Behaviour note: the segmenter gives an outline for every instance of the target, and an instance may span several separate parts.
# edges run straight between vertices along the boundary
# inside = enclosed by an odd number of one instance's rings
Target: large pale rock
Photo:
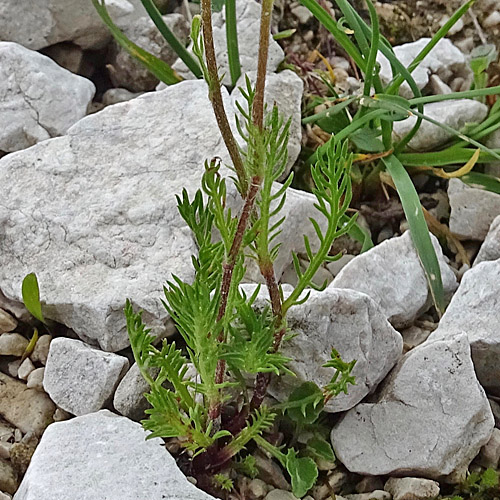
[[[37,50],[64,41],[72,41],[83,48],[97,48],[103,46],[111,37],[108,29],[101,20],[91,1],[73,0],[38,0],[34,2],[30,0],[0,0],[0,40],[16,42],[30,49]],[[106,5],[112,18],[117,22],[122,17],[132,15],[135,8],[126,0],[106,0]]]
[[[474,265],[475,265],[483,261],[488,261],[500,259],[500,215],[493,220],[491,225],[484,241],[479,250],[479,253],[474,261]]]
[[[427,342],[409,351],[391,373],[373,402],[360,404],[346,413],[343,419],[333,427],[331,437],[336,456],[352,472],[371,475],[413,475],[437,479],[465,469],[490,437],[494,426],[494,419],[484,391],[477,381],[466,335],[462,335],[447,341]]]
[[[52,417],[56,408],[54,404],[46,394],[33,389],[28,389],[25,383],[16,380],[0,372],[0,416],[25,433],[32,432],[36,434],[41,434],[49,424],[53,421]]]
[[[254,0],[236,0],[236,16],[241,72],[245,73],[257,70],[260,23],[260,17],[261,5]],[[220,14],[213,14],[213,32],[214,44],[219,74],[223,79],[224,84],[229,85],[231,81],[227,51],[225,16],[225,7]],[[268,72],[275,72],[284,57],[284,53],[280,46],[270,35],[270,42],[268,60]],[[196,78],[179,58],[172,67],[184,78]]]
[[[450,179],[448,189],[449,200],[451,209],[449,226],[451,231],[461,239],[480,240],[484,240],[493,221],[496,217],[500,215],[500,195],[492,192],[481,189],[468,186],[459,179]]]
[[[281,352],[293,360],[287,365],[296,375],[296,377],[287,376],[273,377],[268,393],[280,401],[286,400],[293,389],[307,381],[312,381],[321,387],[329,383],[333,375],[332,369],[322,367],[331,357],[332,347],[337,350],[344,361],[358,360],[352,372],[357,384],[348,386],[348,394],[342,393],[328,402],[324,410],[330,412],[338,412],[350,409],[376,388],[402,355],[403,342],[401,335],[391,327],[372,299],[366,295],[352,290],[345,290],[328,287],[323,292],[311,291],[311,295],[306,303],[292,308],[287,315],[287,323],[292,332],[298,335],[282,344]],[[267,292],[261,291],[259,299],[260,303],[267,297]],[[284,290],[287,295],[288,286]]]
[[[159,81],[149,70],[120,45],[116,41],[112,41],[107,68],[111,79],[115,87],[123,87],[133,92],[149,91],[154,89]],[[132,18],[122,29],[123,33],[131,40],[139,46],[170,65],[177,59],[177,55],[161,34],[149,17]],[[185,45],[189,36],[189,25],[182,14],[171,14],[162,17],[166,24],[178,39]]]
[[[446,101],[426,104],[424,107],[424,114],[430,118],[457,131],[461,131],[468,123],[481,123],[488,114],[488,107],[478,101],[470,99],[458,99],[460,100]],[[442,145],[455,136],[446,130],[424,119],[418,131],[408,144],[409,148],[418,151],[425,151],[432,150]],[[396,140],[402,139],[405,135],[409,133],[416,123],[417,117],[412,116],[404,120],[395,122],[394,123],[393,135]]]
[[[397,328],[407,326],[430,307],[432,300],[426,277],[411,238],[410,232],[406,231],[402,236],[387,240],[364,253],[357,256],[346,265],[335,278],[330,286],[338,288],[348,288],[362,292],[372,297],[392,324]],[[449,295],[458,287],[454,273],[445,261],[437,239],[431,234],[432,242],[438,256],[445,293]]]
[[[448,83],[456,76],[472,80],[472,73],[465,56],[449,39],[443,38],[436,45],[412,73],[412,75],[419,89],[423,89],[428,83],[431,75],[437,75],[444,83]],[[414,42],[394,47],[394,51],[396,56],[403,65],[407,67],[428,43],[431,38],[422,38]],[[392,79],[392,72],[389,60],[379,52],[377,57],[377,61],[380,65],[380,76],[383,83],[388,84]],[[400,94],[407,98],[413,97],[413,93],[406,82],[401,86]]]
[[[147,435],[140,425],[124,417],[117,416],[106,410],[51,425],[44,434],[33,456],[27,472],[14,498],[16,500],[85,500],[89,499],[124,500],[146,499],[151,500],[213,500],[213,498],[190,483],[178,468],[172,456],[165,450],[162,440],[158,438],[145,441]]]
[[[137,308],[144,309],[144,320],[156,335],[173,330],[161,301],[163,283],[174,273],[186,281],[193,277],[191,255],[197,252],[193,237],[177,211],[175,196],[185,187],[191,195],[199,187],[205,160],[217,156],[228,164],[228,156],[217,128],[205,82],[197,80],[182,82],[163,91],[146,94],[133,100],[108,107],[97,114],[86,117],[72,127],[65,136],[49,140],[0,159],[0,184],[5,195],[0,210],[2,234],[0,241],[0,289],[7,298],[21,301],[21,282],[27,273],[36,271],[42,291],[42,306],[45,317],[66,324],[84,340],[108,351],[119,351],[129,344],[122,307],[128,296]],[[304,252],[303,241],[298,235],[303,231],[314,243],[315,231],[307,218],[317,214],[310,194],[290,189],[282,212],[288,216],[278,241],[283,243],[276,267],[278,279],[291,259],[291,251]],[[228,203],[242,204],[233,188],[228,186]],[[234,113],[230,96],[224,93],[230,120],[234,124]]]
[[[129,364],[127,358],[111,353],[104,352],[93,348],[80,341],[61,337],[53,340],[50,345],[50,349],[44,373],[43,385],[45,390],[59,407],[77,416],[97,411],[109,402],[121,378],[125,374]]]
[[[500,260],[479,263],[464,274],[460,284],[439,324],[438,328],[430,335],[429,340],[442,339],[451,339],[458,335],[464,334],[468,336],[475,368],[479,381],[488,392],[500,395],[500,367],[498,361],[500,357],[500,341],[499,328],[500,306]]]
[[[94,84],[85,78],[73,74],[59,66],[48,57],[25,48],[21,45],[10,42],[0,42],[0,151],[11,152],[26,148],[46,139],[65,133],[68,128],[84,116],[95,92]]]

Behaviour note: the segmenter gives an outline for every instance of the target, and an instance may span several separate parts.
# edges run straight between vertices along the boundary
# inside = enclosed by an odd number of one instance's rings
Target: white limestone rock
[[[258,41],[260,26],[260,17],[261,5],[254,0],[236,0],[236,16],[240,62],[242,74],[257,70],[258,52]],[[213,32],[214,44],[219,73],[223,78],[222,82],[226,85],[231,85],[231,79],[227,51],[225,19],[225,7],[220,14],[213,14]],[[284,57],[284,53],[280,46],[270,35],[270,40],[267,72],[275,72]],[[172,66],[182,77],[188,79],[196,78],[179,58]]]
[[[0,151],[11,152],[30,147],[36,143],[65,133],[70,126],[85,116],[88,104],[92,101],[95,91],[95,84],[84,78],[73,74],[59,66],[48,57],[11,42],[0,42]]]
[[[328,402],[324,409],[329,412],[338,412],[350,409],[376,388],[399,359],[402,353],[403,342],[400,334],[392,328],[373,301],[367,295],[351,290],[345,290],[328,287],[323,292],[311,291],[311,296],[305,304],[295,306],[287,313],[287,323],[292,332],[298,335],[282,344],[281,353],[293,359],[287,366],[295,373],[296,377],[287,376],[273,377],[268,393],[279,401],[285,401],[293,389],[307,381],[312,381],[321,387],[327,384],[333,376],[332,370],[321,366],[331,359],[332,347],[337,350],[345,362],[357,359],[353,372],[357,384],[348,386],[348,394],[342,393]],[[260,291],[259,303],[267,299],[267,291]],[[245,285],[245,290],[252,290],[252,285]],[[285,287],[285,297],[288,293],[289,287]]]
[[[440,487],[438,482],[424,478],[408,477],[396,478],[391,476],[385,484],[384,489],[391,494],[393,500],[432,500],[438,497],[440,492]]]
[[[32,458],[26,474],[13,500],[81,500],[106,498],[106,500],[135,500],[139,499],[156,500],[213,500],[213,497],[203,492],[190,483],[178,468],[172,456],[165,450],[162,440],[157,438],[146,441],[146,434],[141,425],[126,418],[118,416],[106,410],[51,425],[44,434]]]
[[[489,439],[494,426],[494,419],[484,391],[477,381],[466,335],[462,335],[446,341],[428,341],[412,350],[395,367],[372,402],[361,403],[349,411],[334,427],[331,434],[332,442],[337,457],[350,471],[366,475],[412,475],[438,479],[466,468],[482,447]]]
[[[364,253],[357,256],[346,265],[335,278],[330,286],[338,288],[348,288],[365,293],[374,299],[388,319],[397,328],[402,328],[410,325],[416,318],[430,307],[432,300],[426,277],[411,238],[410,232],[406,231],[402,236],[387,240]],[[454,273],[444,259],[443,254],[437,239],[431,234],[431,239],[439,261],[445,294],[449,295],[454,292],[457,287],[457,283]]]
[[[61,337],[52,341],[44,373],[43,385],[45,390],[59,407],[66,411],[78,416],[97,411],[109,402],[120,380],[128,369],[129,363],[127,358],[95,349],[80,341]]]
[[[450,179],[448,189],[448,194],[451,208],[449,225],[451,232],[461,239],[479,240],[480,241],[484,240],[488,233],[490,226],[495,218],[500,215],[500,195],[483,189],[471,187],[458,179]]]
[[[71,41],[85,49],[103,47],[111,38],[109,31],[98,15],[91,1],[73,0],[22,0],[0,0],[0,40],[16,42],[32,50],[37,50],[60,42]],[[117,22],[122,18],[134,14],[134,8],[131,3],[126,0],[106,0],[106,5],[111,17]]]
[[[428,83],[431,75],[436,75],[445,83],[451,82],[455,77],[459,76],[465,79],[472,81],[472,72],[465,56],[449,39],[444,38],[440,40],[427,56],[423,60],[420,65],[411,73],[419,89],[422,90]],[[394,47],[394,52],[403,65],[407,67],[427,44],[431,38],[422,38],[414,42],[408,43]],[[388,84],[392,79],[392,73],[391,66],[388,59],[379,52],[377,56],[377,61],[380,65],[380,76],[383,83]],[[408,84],[404,82],[400,90],[400,94],[406,98],[413,98],[413,93]]]
[[[113,40],[111,44],[107,66],[110,78],[115,87],[123,87],[132,92],[138,92],[154,90],[159,81],[145,66],[132,56],[123,47]],[[131,40],[139,46],[170,65],[177,59],[177,55],[161,34],[151,19],[147,17],[132,18],[126,25],[121,26],[123,33]],[[189,25],[182,14],[170,14],[162,17],[166,24],[183,45],[189,39]]]
[[[424,114],[430,118],[451,128],[457,131],[461,131],[468,123],[481,123],[488,114],[488,107],[480,102],[472,99],[458,99],[460,100],[446,101],[426,104],[424,107]],[[421,125],[418,131],[408,144],[408,147],[415,151],[427,151],[432,150],[444,144],[455,136],[439,126],[424,120]],[[393,137],[398,141],[411,131],[417,120],[417,116],[412,116],[404,120],[394,122]]]
[[[163,283],[174,274],[185,280],[193,279],[191,256],[197,252],[194,238],[177,211],[175,197],[185,186],[191,196],[199,188],[205,160],[218,156],[228,165],[229,160],[212,111],[205,82],[197,80],[182,82],[163,91],[149,93],[127,102],[109,106],[97,114],[88,116],[73,126],[65,136],[48,140],[24,151],[8,155],[0,160],[0,181],[4,194],[4,204],[0,206],[0,223],[3,232],[0,241],[0,290],[7,298],[21,302],[21,282],[27,273],[36,272],[40,283],[44,316],[67,325],[85,342],[100,346],[103,350],[117,352],[129,344],[123,312],[125,298],[130,298],[136,308],[145,310],[143,317],[154,335],[164,335],[174,330],[160,301]],[[301,233],[306,233],[314,244],[315,232],[307,217],[318,214],[313,205],[315,198],[307,193],[290,189],[282,212],[287,215],[279,241],[283,243],[276,267],[278,280],[291,259],[291,251],[304,252]],[[234,112],[230,95],[223,93],[230,121],[234,125]],[[228,186],[228,202],[241,207],[241,201],[233,188]]]
[[[472,356],[478,379],[484,388],[493,394],[500,395],[500,367],[498,361],[500,354],[499,321],[500,313],[500,260],[480,263],[464,273],[459,287],[452,299],[436,330],[430,335],[429,340],[440,340],[451,339],[458,335],[466,334],[470,343]]]
[[[488,261],[500,259],[500,214],[492,222],[488,232],[484,241],[479,250],[479,253],[474,261],[474,265],[484,261]]]

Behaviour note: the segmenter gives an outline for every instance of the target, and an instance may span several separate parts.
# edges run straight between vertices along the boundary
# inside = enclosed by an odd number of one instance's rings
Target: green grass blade
[[[476,150],[474,149],[458,147],[452,147],[441,151],[424,153],[399,153],[398,158],[404,166],[411,167],[427,166],[438,167],[467,163],[471,158]],[[478,163],[487,163],[498,162],[498,159],[486,152],[482,151],[479,156]],[[496,154],[500,154],[500,149],[493,150]]]
[[[376,59],[379,48],[380,36],[380,31],[377,13],[376,12],[371,0],[365,0],[369,9],[371,26],[371,34],[372,32],[370,49],[367,60],[364,87],[363,91],[364,95],[369,95],[371,91],[376,63]]]
[[[46,323],[43,315],[41,306],[40,299],[39,287],[37,277],[35,273],[30,273],[23,279],[22,286],[22,296],[24,304],[27,310],[37,319],[43,323]]]
[[[226,33],[228,57],[229,66],[232,86],[235,86],[241,74],[241,68],[239,54],[237,31],[236,12],[236,0],[226,0]]]
[[[110,31],[117,42],[135,58],[139,61],[153,74],[161,81],[168,85],[176,84],[183,79],[166,63],[138,46],[127,38],[122,32],[114,23],[109,15],[105,4],[105,0],[91,0],[99,15]]]
[[[409,226],[413,242],[428,281],[432,297],[437,310],[442,314],[445,308],[444,293],[440,269],[436,253],[432,243],[418,195],[412,182],[406,170],[399,160],[393,155],[382,159],[382,160],[393,180],[399,195]]]
[[[440,102],[448,100],[454,100],[468,98],[470,99],[478,97],[492,95],[496,95],[500,94],[500,86],[489,87],[489,88],[465,91],[461,92],[455,92],[448,94],[433,95],[409,99],[410,105],[425,104],[436,102]]]
[[[489,175],[476,172],[471,172],[459,178],[464,182],[472,187],[480,187],[484,189],[495,193],[500,194],[500,179],[496,177]]]
[[[152,20],[162,35],[175,52],[197,78],[202,78],[202,72],[198,63],[181,42],[177,38],[164,21],[160,12],[153,1],[154,0],[140,0]]]

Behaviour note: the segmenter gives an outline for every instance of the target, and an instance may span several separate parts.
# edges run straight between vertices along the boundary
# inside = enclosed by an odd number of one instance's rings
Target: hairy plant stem
[[[213,36],[211,4],[211,0],[201,0],[201,10],[203,37],[207,67],[209,78],[209,98],[211,102],[221,134],[232,161],[239,183],[242,197],[245,198],[248,188],[248,182],[242,158],[236,141],[230,126],[224,106],[221,89],[221,84],[218,73]]]

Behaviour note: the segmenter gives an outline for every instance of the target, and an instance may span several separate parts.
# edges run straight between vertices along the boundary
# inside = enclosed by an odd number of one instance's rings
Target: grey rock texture
[[[448,193],[451,209],[449,225],[451,231],[461,239],[480,240],[484,240],[488,233],[491,224],[496,217],[500,215],[500,195],[492,192],[481,189],[468,186],[459,179],[450,179],[448,189]]]
[[[134,58],[114,40],[111,45],[108,63],[108,69],[111,80],[115,87],[123,87],[133,92],[137,92],[154,90],[159,81],[146,67]],[[167,63],[171,65],[177,59],[177,55],[163,37],[153,22],[149,17],[132,18],[126,25],[121,26],[123,33],[136,44]],[[162,17],[166,24],[178,39],[185,45],[189,37],[189,25],[182,14],[170,14]]]
[[[484,261],[496,260],[500,258],[500,214],[492,222],[488,232],[484,241],[479,250],[479,253],[474,261],[474,265]]]
[[[417,85],[420,90],[427,86],[431,75],[437,75],[443,83],[447,83],[459,76],[472,81],[472,73],[465,56],[449,39],[443,38],[436,45],[413,72],[412,75]],[[394,51],[397,57],[404,66],[408,66],[427,44],[431,38],[422,38],[414,42],[394,47]],[[377,59],[381,66],[380,73],[380,77],[384,83],[389,83],[392,79],[392,73],[390,64],[387,58],[379,52]],[[406,81],[401,87],[400,94],[407,98],[413,97],[413,93]]]
[[[374,390],[400,358],[403,344],[401,335],[392,328],[371,298],[366,295],[352,290],[345,290],[329,287],[322,292],[312,291],[309,299],[305,304],[292,307],[287,316],[288,326],[297,336],[283,343],[281,352],[293,360],[287,365],[296,375],[296,377],[287,376],[273,377],[268,393],[279,401],[285,401],[293,389],[307,381],[312,381],[321,387],[327,384],[333,375],[332,370],[321,366],[331,358],[331,348],[335,348],[346,362],[356,359],[356,364],[352,372],[356,379],[356,384],[348,386],[348,394],[342,393],[328,402],[324,410],[330,412],[340,412],[352,408],[368,394]],[[267,292],[260,291],[260,302],[267,296]]]
[[[92,101],[95,91],[94,84],[85,78],[73,74],[59,66],[48,57],[11,42],[0,42],[0,151],[11,152],[26,148],[46,139],[65,133],[69,127],[85,116],[88,104]]]
[[[236,17],[241,70],[243,74],[257,70],[258,52],[258,36],[260,24],[260,12],[261,6],[254,0],[236,0]],[[231,79],[228,60],[227,49],[225,19],[225,8],[221,13],[213,15],[213,32],[215,52],[220,75],[224,84],[231,85]],[[271,38],[270,42],[268,60],[268,72],[274,72],[284,57],[284,52],[276,41]],[[190,79],[195,78],[180,59],[174,63],[173,67],[182,77]]]
[[[64,410],[78,416],[100,410],[105,404],[109,402],[121,378],[125,373],[129,365],[127,358],[95,349],[80,341],[61,337],[54,339],[51,343],[43,380],[44,389],[58,406]]]
[[[111,38],[108,28],[104,25],[91,2],[78,0],[38,0],[34,2],[30,0],[0,0],[0,40],[16,42],[30,49],[37,50],[60,42],[71,41],[85,49],[103,47]],[[134,7],[126,0],[108,0],[106,4],[111,17],[116,21],[123,17],[134,14]]]
[[[389,478],[385,484],[384,489],[391,494],[393,500],[432,500],[438,497],[440,491],[440,487],[438,482],[429,479],[409,477],[404,477],[402,478]]]
[[[0,336],[0,355],[7,356],[22,356],[29,342],[25,337],[17,333],[5,333]]]
[[[469,99],[460,99],[460,100],[437,102],[424,105],[424,114],[430,118],[451,128],[457,131],[461,131],[467,123],[478,123],[482,122],[489,112],[487,106],[475,100]],[[426,151],[434,149],[445,143],[454,136],[449,132],[434,124],[424,120],[415,136],[409,141],[408,147],[416,151]],[[417,120],[417,116],[412,116],[404,120],[395,122],[394,125],[393,135],[396,140],[402,139],[405,135],[411,131]]]
[[[346,265],[335,278],[330,286],[338,288],[348,288],[362,292],[372,297],[392,324],[397,328],[409,326],[418,316],[429,308],[432,300],[426,278],[411,238],[410,232],[406,231],[402,236],[387,240],[364,253],[357,256]],[[432,242],[437,254],[440,266],[445,293],[449,295],[458,287],[454,273],[444,259],[442,251],[436,238],[431,234]]]
[[[0,309],[0,334],[13,331],[16,327],[18,323],[16,319],[8,313],[2,309]]]
[[[197,252],[194,239],[177,211],[175,196],[185,186],[191,195],[199,187],[205,160],[217,156],[229,163],[207,95],[207,87],[203,81],[186,81],[159,92],[149,93],[127,102],[111,106],[78,122],[64,136],[46,141],[24,151],[8,155],[0,160],[0,183],[6,193],[0,207],[0,224],[4,231],[0,244],[0,290],[9,299],[21,302],[20,284],[27,273],[36,272],[41,286],[44,316],[70,326],[84,341],[108,351],[119,351],[128,345],[123,307],[128,296],[136,307],[144,310],[144,320],[157,336],[173,331],[161,302],[162,285],[174,272],[182,279],[192,279],[191,255]],[[302,239],[296,234],[303,231],[314,243],[315,231],[307,218],[317,213],[313,206],[314,199],[310,194],[290,189],[283,212],[288,215],[279,240],[284,243],[276,265],[278,278],[291,260],[290,251],[304,252]],[[230,96],[224,94],[231,122],[235,119]],[[228,192],[228,203],[241,204],[232,187]]]
[[[33,432],[39,436],[49,424],[53,422],[53,415],[56,408],[54,404],[46,394],[33,389],[28,389],[24,383],[14,379],[0,372],[0,386],[2,390],[0,401],[0,416],[7,421],[19,429],[24,433]]]
[[[463,470],[477,454],[482,446],[488,442],[494,426],[494,419],[484,391],[477,381],[466,335],[462,335],[446,341],[425,342],[408,353],[397,365],[386,380],[374,401],[360,404],[346,413],[342,420],[334,426],[331,436],[337,458],[352,472],[370,475],[412,475],[435,479]]]
[[[478,379],[484,388],[493,394],[500,395],[500,367],[498,361],[500,354],[499,321],[500,313],[500,260],[480,263],[464,273],[459,287],[452,299],[436,330],[430,335],[429,340],[442,339],[451,339],[458,335],[466,334],[470,343],[473,360]]]
[[[105,410],[51,425],[44,434],[34,454],[26,474],[14,498],[16,500],[85,500],[89,499],[124,500],[146,499],[151,500],[214,500],[211,496],[203,492],[190,483],[178,468],[173,457],[164,449],[162,440],[157,438],[146,441],[146,433],[139,424]],[[64,481],[60,474],[64,470]]]

